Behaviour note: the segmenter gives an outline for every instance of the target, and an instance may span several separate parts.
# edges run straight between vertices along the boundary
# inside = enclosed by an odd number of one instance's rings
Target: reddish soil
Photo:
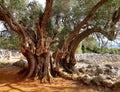
[[[76,81],[68,80],[61,78],[57,77],[59,78],[54,78],[51,84],[47,83],[41,83],[37,80],[31,81],[33,80],[24,80],[20,81],[19,78],[16,73],[20,70],[20,68],[14,67],[9,67],[5,68],[0,68],[0,92],[113,92],[108,89],[106,89],[102,87],[97,87],[94,85],[86,85],[80,82]]]

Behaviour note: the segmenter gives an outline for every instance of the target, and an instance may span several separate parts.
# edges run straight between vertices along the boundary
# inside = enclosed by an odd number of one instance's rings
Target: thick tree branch
[[[95,32],[101,33],[103,35],[110,40],[114,40],[115,39],[117,34],[116,31],[109,31],[109,32],[105,30],[100,28],[95,28],[97,29],[88,29],[85,31],[84,31],[81,33],[74,39],[70,45],[71,47],[69,49],[70,52],[73,56],[75,53],[75,51],[79,44],[83,39],[87,37],[91,34]]]
[[[46,5],[45,9],[41,23],[41,27],[42,25],[43,27],[47,25],[46,24],[50,18],[52,11],[53,0],[46,0]]]
[[[44,10],[43,16],[40,16],[43,18],[37,18],[36,21],[36,25],[38,33],[42,38],[43,36],[43,30],[45,33],[46,29],[45,28],[48,21],[49,21],[52,11],[53,0],[46,0],[46,4],[45,11]]]
[[[44,53],[48,53],[48,52],[50,49],[50,44],[52,41],[52,39],[51,38],[47,36],[46,27],[46,25],[50,18],[52,10],[53,0],[46,0],[46,5],[45,10],[43,14],[42,18],[38,18],[36,19],[36,23],[37,33],[39,37],[38,38],[37,46],[36,55],[39,56]]]
[[[36,36],[33,30],[28,29],[30,28],[25,27],[20,24],[19,25],[19,21],[18,23],[17,21],[12,15],[4,6],[0,5],[0,20],[1,20],[8,24],[8,26],[12,29],[10,30],[14,31],[20,36],[21,40],[21,44],[25,45],[24,46],[24,50],[20,50],[25,52],[29,50],[31,53],[35,53],[35,48],[36,50],[35,46]]]
[[[105,28],[101,28],[89,29],[87,30],[82,32],[72,40],[70,45],[69,46],[69,50],[71,57],[72,58],[70,59],[74,58],[75,51],[79,44],[84,38],[88,36],[94,32],[96,32],[100,33],[110,40],[111,40],[111,41],[115,39],[117,35],[117,31],[115,29],[115,24],[119,21],[120,17],[120,8],[116,11],[115,12],[113,15],[112,20],[113,21],[108,21],[107,23],[104,27]],[[73,61],[71,60],[71,64]],[[109,22],[111,23],[109,24],[108,25]]]
[[[104,3],[108,1],[109,0],[100,0],[91,10],[82,22],[79,24],[77,26],[71,34],[70,33],[67,39],[66,39],[62,48],[63,51],[65,51],[68,47],[69,44],[73,38],[79,34],[79,32],[83,25],[87,23],[90,18],[91,18],[98,8],[102,6]]]
[[[6,8],[2,5],[0,5],[0,20],[6,22],[9,26],[11,29],[12,30],[16,32],[16,33],[22,37],[25,37],[25,34],[24,29],[16,20]]]
[[[75,51],[79,44],[83,39],[87,37],[94,32],[95,32],[94,29],[86,29],[88,30],[84,31],[81,33],[74,39],[70,45],[72,47],[69,48],[70,54],[72,51],[73,56],[75,52]]]

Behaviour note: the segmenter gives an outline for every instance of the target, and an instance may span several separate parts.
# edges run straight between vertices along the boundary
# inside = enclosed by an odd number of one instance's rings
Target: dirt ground
[[[76,81],[68,80],[61,78],[60,77],[56,78],[53,79],[51,84],[47,83],[41,83],[37,80],[19,80],[19,78],[17,74],[16,74],[20,69],[20,68],[13,66],[7,66],[9,67],[1,68],[0,69],[0,92],[113,92],[111,91],[110,90],[103,87],[97,87],[94,85],[86,85],[80,82],[81,81]]]

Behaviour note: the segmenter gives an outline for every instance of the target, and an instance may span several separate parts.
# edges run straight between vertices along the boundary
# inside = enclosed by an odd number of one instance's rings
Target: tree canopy
[[[66,0],[68,1],[60,0],[55,0],[52,13],[51,20],[49,21],[47,31],[48,31],[50,36],[52,37],[54,34],[59,33],[58,39],[59,37],[59,42],[62,44],[68,34],[74,29],[77,24],[83,20],[88,13],[92,7],[93,6],[98,2],[97,0],[93,0],[90,2],[87,0],[81,1],[83,0]],[[35,23],[35,18],[41,14],[42,17],[43,10],[42,5],[41,5],[36,1],[29,2],[28,0],[19,0],[15,1],[11,0],[0,0],[1,4],[4,4],[13,14],[23,25],[29,26],[33,28]],[[104,27],[105,24],[107,28],[107,30],[109,30],[111,29],[108,29],[107,24],[112,18],[113,13],[119,8],[119,0],[110,0],[112,1],[108,1],[107,4],[103,5],[100,9],[98,9],[89,21],[88,21],[86,26],[90,26],[98,28],[100,27]],[[102,35],[97,33],[96,35],[97,39],[104,38]]]

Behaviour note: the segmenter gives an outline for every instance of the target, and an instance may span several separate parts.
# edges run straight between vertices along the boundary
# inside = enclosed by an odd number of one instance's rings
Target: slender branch
[[[106,37],[110,40],[111,40],[111,41],[115,39],[117,35],[117,32],[114,30],[108,31],[104,31],[104,29],[98,28],[96,28],[95,31],[96,32],[100,33]]]
[[[120,6],[117,11],[115,11],[112,17],[112,22],[115,24],[119,21],[120,17]]]

